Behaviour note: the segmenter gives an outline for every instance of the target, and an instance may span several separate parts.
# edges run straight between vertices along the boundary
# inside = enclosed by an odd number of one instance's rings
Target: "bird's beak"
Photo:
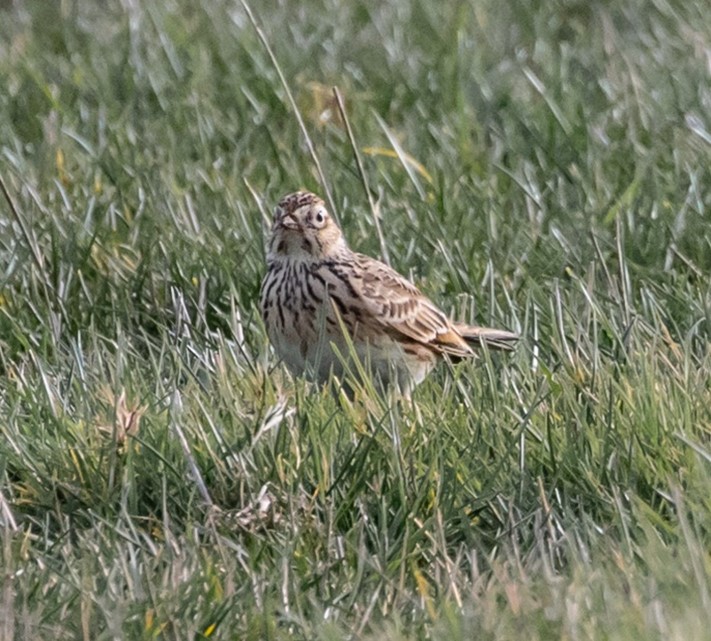
[[[298,221],[294,218],[292,214],[286,214],[282,216],[280,223],[281,226],[287,229],[296,230],[300,228]]]

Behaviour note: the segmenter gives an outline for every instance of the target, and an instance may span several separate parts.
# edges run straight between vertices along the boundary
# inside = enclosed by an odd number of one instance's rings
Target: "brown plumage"
[[[284,197],[277,206],[267,252],[267,271],[262,284],[261,309],[269,337],[278,355],[295,374],[303,374],[320,381],[326,381],[331,373],[343,374],[343,363],[353,349],[360,360],[383,384],[396,386],[406,396],[445,355],[455,360],[475,356],[475,348],[484,344],[493,349],[509,349],[519,336],[508,331],[472,326],[452,321],[410,282],[384,263],[349,249],[341,232],[320,198],[310,192],[297,192]]]

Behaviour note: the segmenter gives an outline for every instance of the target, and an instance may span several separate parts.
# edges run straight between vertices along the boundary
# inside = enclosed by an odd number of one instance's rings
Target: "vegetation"
[[[276,0],[250,4],[263,40],[240,2],[34,1],[0,4],[0,174],[16,211],[0,200],[0,638],[107,639],[389,639],[707,639],[711,598],[711,136],[711,12],[702,0],[499,2]],[[289,376],[274,359],[256,309],[270,209],[281,196],[302,186],[326,195],[297,113],[319,160],[337,215],[353,248],[378,256],[382,248],[353,152],[360,154],[391,263],[445,308],[468,320],[515,329],[525,337],[516,353],[440,369],[419,388],[410,407],[365,390],[355,404]],[[342,93],[354,145],[331,90]]]

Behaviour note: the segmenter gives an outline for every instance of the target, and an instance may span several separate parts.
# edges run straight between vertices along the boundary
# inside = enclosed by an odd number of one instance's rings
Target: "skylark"
[[[351,250],[335,220],[330,216],[322,199],[312,193],[301,191],[285,196],[276,207],[267,254],[267,271],[262,284],[260,305],[269,338],[276,352],[294,374],[303,375],[321,382],[328,380],[331,373],[341,376],[353,352],[378,381],[389,387],[395,386],[405,396],[426,377],[439,360],[447,357],[454,361],[474,356],[476,347],[483,345],[496,349],[510,349],[519,336],[508,331],[472,326],[452,321],[407,279],[382,262]]]

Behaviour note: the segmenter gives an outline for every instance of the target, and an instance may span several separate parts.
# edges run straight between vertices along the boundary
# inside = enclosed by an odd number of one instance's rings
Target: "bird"
[[[266,252],[267,267],[260,291],[260,309],[268,337],[277,355],[293,374],[320,383],[330,380],[332,374],[343,380],[344,374],[367,370],[383,389],[393,389],[409,400],[412,392],[441,360],[449,359],[454,362],[473,357],[481,346],[494,349],[511,350],[519,338],[518,334],[506,330],[475,326],[452,320],[411,282],[385,263],[350,249],[339,226],[320,197],[308,191],[297,191],[282,198],[276,207]],[[363,367],[353,367],[354,355]]]

